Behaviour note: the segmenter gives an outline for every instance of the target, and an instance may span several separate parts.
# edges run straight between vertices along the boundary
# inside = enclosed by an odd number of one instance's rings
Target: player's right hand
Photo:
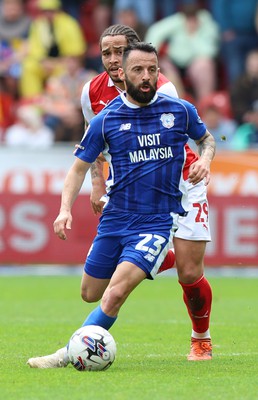
[[[68,239],[67,238],[65,231],[66,229],[69,230],[71,229],[72,221],[72,216],[70,212],[66,211],[61,211],[56,219],[53,224],[54,231],[55,233],[60,239],[64,240]]]

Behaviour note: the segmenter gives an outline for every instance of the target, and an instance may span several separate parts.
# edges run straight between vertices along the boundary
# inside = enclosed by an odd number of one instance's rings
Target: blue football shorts
[[[177,228],[177,214],[156,214],[152,215],[146,214],[134,214],[122,212],[105,212],[105,209],[100,219],[97,234],[88,253],[84,267],[84,271],[90,276],[101,279],[110,279],[112,276],[118,264],[124,261],[130,262],[136,265],[146,273],[147,278],[152,279],[154,278],[168,251],[174,234]]]

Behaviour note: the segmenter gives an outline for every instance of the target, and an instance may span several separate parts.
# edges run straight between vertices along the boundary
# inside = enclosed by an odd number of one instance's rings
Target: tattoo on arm
[[[216,150],[216,146],[214,138],[210,133],[206,131],[206,133],[203,138],[199,141],[196,142],[198,147],[198,151],[201,156],[209,158],[211,160],[214,158]]]
[[[91,173],[91,177],[92,179],[96,178],[100,178],[103,177],[103,164],[101,160],[97,159],[91,165],[91,170],[90,168]]]

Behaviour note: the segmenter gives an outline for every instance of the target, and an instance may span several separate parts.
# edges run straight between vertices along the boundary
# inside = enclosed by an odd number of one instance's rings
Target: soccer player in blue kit
[[[186,154],[184,146],[190,136],[201,148],[200,161],[190,170],[189,179],[193,186],[204,179],[210,180],[210,165],[215,153],[215,141],[200,119],[194,106],[186,101],[172,98],[156,92],[159,69],[156,50],[152,45],[144,43],[136,43],[125,48],[123,59],[123,68],[119,68],[119,75],[125,83],[126,92],[116,98],[92,120],[75,154],[76,158],[66,177],[62,194],[60,212],[54,223],[54,230],[60,239],[66,240],[66,230],[71,229],[72,221],[71,211],[91,164],[102,153],[109,164],[111,174],[108,192],[109,200],[104,208],[98,227],[98,231],[86,259],[84,270],[93,280],[110,279],[98,306],[88,315],[83,325],[99,325],[109,330],[116,320],[120,309],[132,291],[146,278],[153,279],[166,255],[177,226],[178,215],[186,215],[189,205],[183,192],[182,175]],[[53,355],[28,359],[28,363],[31,367],[42,368],[65,367],[69,362],[65,346]],[[207,349],[207,359],[211,358],[212,347],[210,340]],[[82,291],[83,298],[87,302],[87,294]]]

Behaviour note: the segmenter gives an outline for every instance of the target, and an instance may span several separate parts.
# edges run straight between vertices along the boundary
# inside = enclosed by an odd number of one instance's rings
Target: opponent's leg
[[[212,290],[208,281],[203,274],[204,270],[203,261],[206,244],[204,241],[188,241],[174,237],[174,243],[177,260],[177,267],[179,282],[183,290],[183,298],[187,308],[187,310],[192,322],[191,350],[187,360],[208,360],[212,358],[212,348],[209,327],[212,299]]]
[[[168,270],[174,267],[175,267],[175,254],[173,249],[169,249],[169,250],[165,258],[158,271],[158,275],[159,274],[164,271]]]

